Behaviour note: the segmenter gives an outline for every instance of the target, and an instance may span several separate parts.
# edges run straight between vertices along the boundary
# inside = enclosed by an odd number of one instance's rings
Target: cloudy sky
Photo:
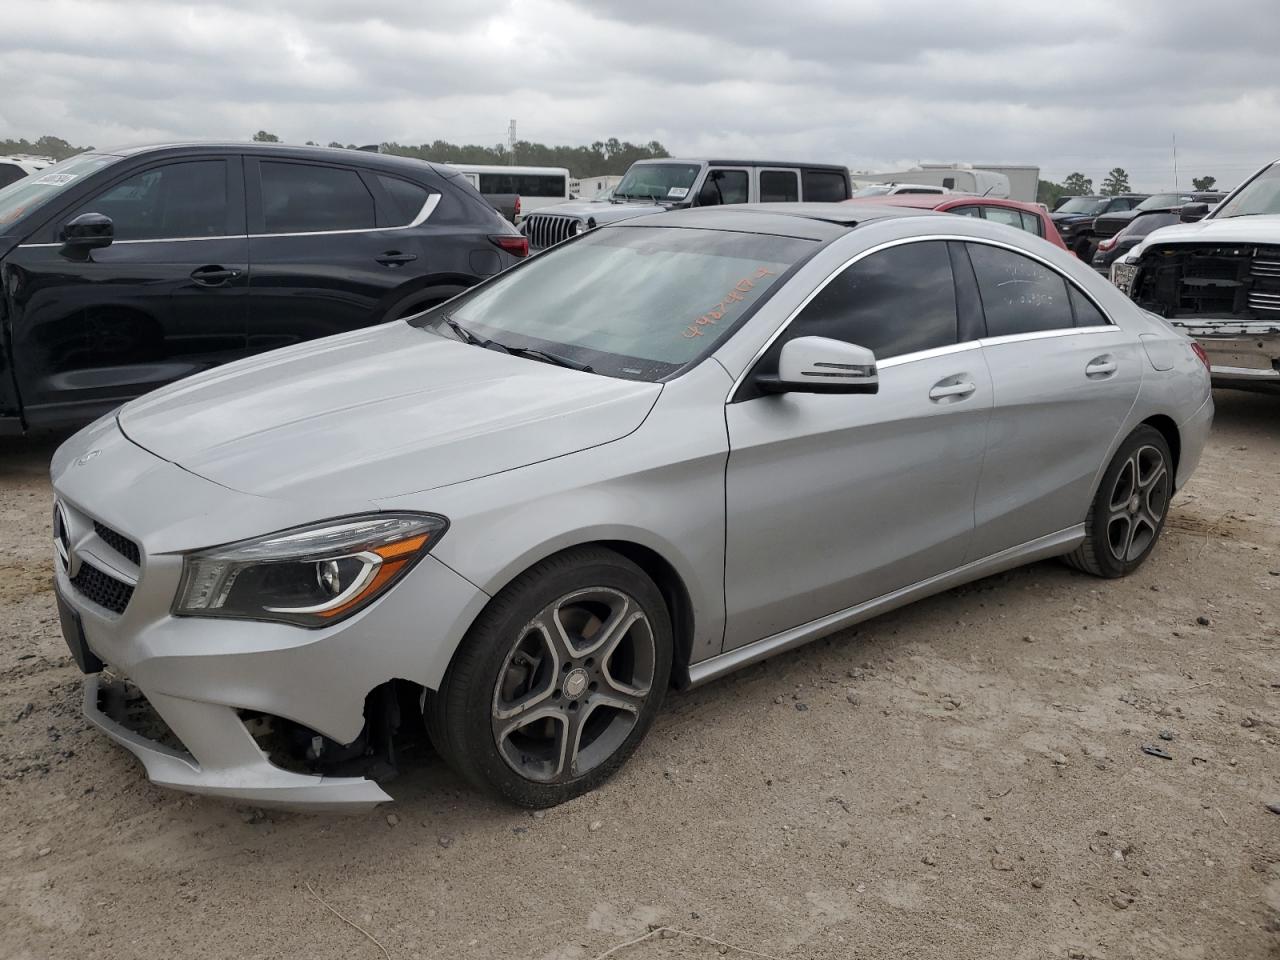
[[[1128,0],[984,0],[790,0],[784,3],[749,0],[379,0],[207,0],[197,6],[162,0],[8,0],[0,36],[0,138],[50,135],[97,146],[170,138],[247,138],[262,127],[289,141],[501,142],[513,117],[523,140],[578,144],[600,139],[659,140],[677,154],[734,153],[846,163],[856,169],[892,169],[920,161],[1037,162],[1052,180],[1078,169],[1098,181],[1114,165],[1126,167],[1136,188],[1172,187],[1171,139],[1176,133],[1182,186],[1193,175],[1211,174],[1228,186],[1280,152],[1280,11],[1275,0]]]

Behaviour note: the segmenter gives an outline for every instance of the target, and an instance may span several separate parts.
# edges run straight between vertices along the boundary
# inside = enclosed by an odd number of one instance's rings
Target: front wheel
[[[517,804],[534,808],[556,805],[594,788],[620,767],[647,732],[663,700],[670,674],[672,641],[669,615],[657,586],[634,563],[606,548],[584,547],[552,557],[524,573],[494,598],[468,633],[438,692],[428,693],[424,715],[436,748],[467,781]]]
[[[1110,578],[1124,577],[1142,564],[1151,552],[1163,529],[1172,492],[1172,460],[1167,442],[1156,428],[1144,425],[1134,430],[1117,451],[1106,471],[1087,516],[1085,541],[1066,559],[1072,566],[1095,575]]]

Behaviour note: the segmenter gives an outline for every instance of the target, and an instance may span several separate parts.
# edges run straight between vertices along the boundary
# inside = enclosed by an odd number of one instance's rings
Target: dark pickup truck
[[[449,166],[360,151],[263,144],[195,143],[96,151],[74,157],[0,189],[0,434],[80,425],[153,388],[239,358],[419,312],[502,270],[527,253],[528,242]]]

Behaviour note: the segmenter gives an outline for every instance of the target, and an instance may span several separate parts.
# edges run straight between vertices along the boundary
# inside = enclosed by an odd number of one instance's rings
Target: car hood
[[[241,361],[177,383],[125,405],[117,417],[122,431],[137,445],[200,476],[234,490],[265,497],[350,497],[368,501],[429,489],[497,473],[616,440],[637,429],[654,404],[662,386],[580,372],[453,341],[402,321],[312,342]]]
[[[1130,257],[1139,256],[1151,246],[1179,243],[1280,244],[1280,215],[1260,215],[1219,219],[1205,219],[1191,223],[1180,223],[1160,228],[1150,233],[1140,245],[1131,252]]]
[[[616,203],[605,201],[571,201],[566,203],[539,209],[528,216],[553,215],[570,217],[587,221],[593,221],[597,224],[615,222],[640,216],[665,212],[675,206],[637,201],[623,201]]]
[[[1057,226],[1068,225],[1094,219],[1092,215],[1076,214],[1063,214],[1053,213],[1051,216]]]

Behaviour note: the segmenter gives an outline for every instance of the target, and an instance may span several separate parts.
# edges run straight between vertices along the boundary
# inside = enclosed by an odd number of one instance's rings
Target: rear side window
[[[848,198],[849,194],[844,176],[835,171],[811,170],[803,170],[802,177],[803,199],[808,202],[839,202]]]
[[[988,336],[995,337],[1067,328],[1075,326],[1065,280],[1054,271],[1032,259],[1005,249],[986,245],[969,243],[967,247],[974,269],[985,314]]]
[[[26,175],[25,170],[16,164],[0,162],[0,188],[21,179]]]
[[[1009,226],[1022,230],[1023,224],[1019,211],[1012,209],[988,204],[985,208],[985,218],[989,221]]]
[[[359,175],[353,170],[319,165],[274,161],[260,161],[260,169],[265,233],[298,233],[373,228],[375,224],[374,200]]]
[[[390,226],[403,226],[412,222],[420,213],[430,194],[427,189],[417,184],[395,177],[378,175],[378,180],[391,204],[394,215]]]
[[[748,202],[748,178],[746,170],[710,170],[698,195],[698,204],[703,206],[712,205],[744,203]]]
[[[978,206],[965,206],[963,207],[956,207],[948,208],[947,212],[956,215],[966,216],[976,218],[983,218],[983,214],[982,209]]]
[[[956,343],[959,335],[954,281],[946,244],[942,241],[924,241],[888,248],[852,264],[823,288],[793,321],[788,337],[822,336],[857,344],[872,350],[879,360]]]
[[[761,202],[794,202],[799,200],[799,183],[797,175],[793,171],[770,170],[764,170],[759,173],[760,195]]]
[[[1044,237],[1044,232],[1043,223],[1040,217],[1034,214],[1022,210],[1021,215],[1023,223],[1023,229],[1030,233],[1040,237]]]
[[[116,240],[184,239],[227,235],[230,231],[230,209],[228,198],[227,164],[223,159],[174,163],[146,170],[111,186],[68,216],[67,221],[85,213],[98,213],[111,218]]]
[[[1069,285],[1069,297],[1073,310],[1076,327],[1103,326],[1111,325],[1106,317],[1093,302],[1074,287]]]

